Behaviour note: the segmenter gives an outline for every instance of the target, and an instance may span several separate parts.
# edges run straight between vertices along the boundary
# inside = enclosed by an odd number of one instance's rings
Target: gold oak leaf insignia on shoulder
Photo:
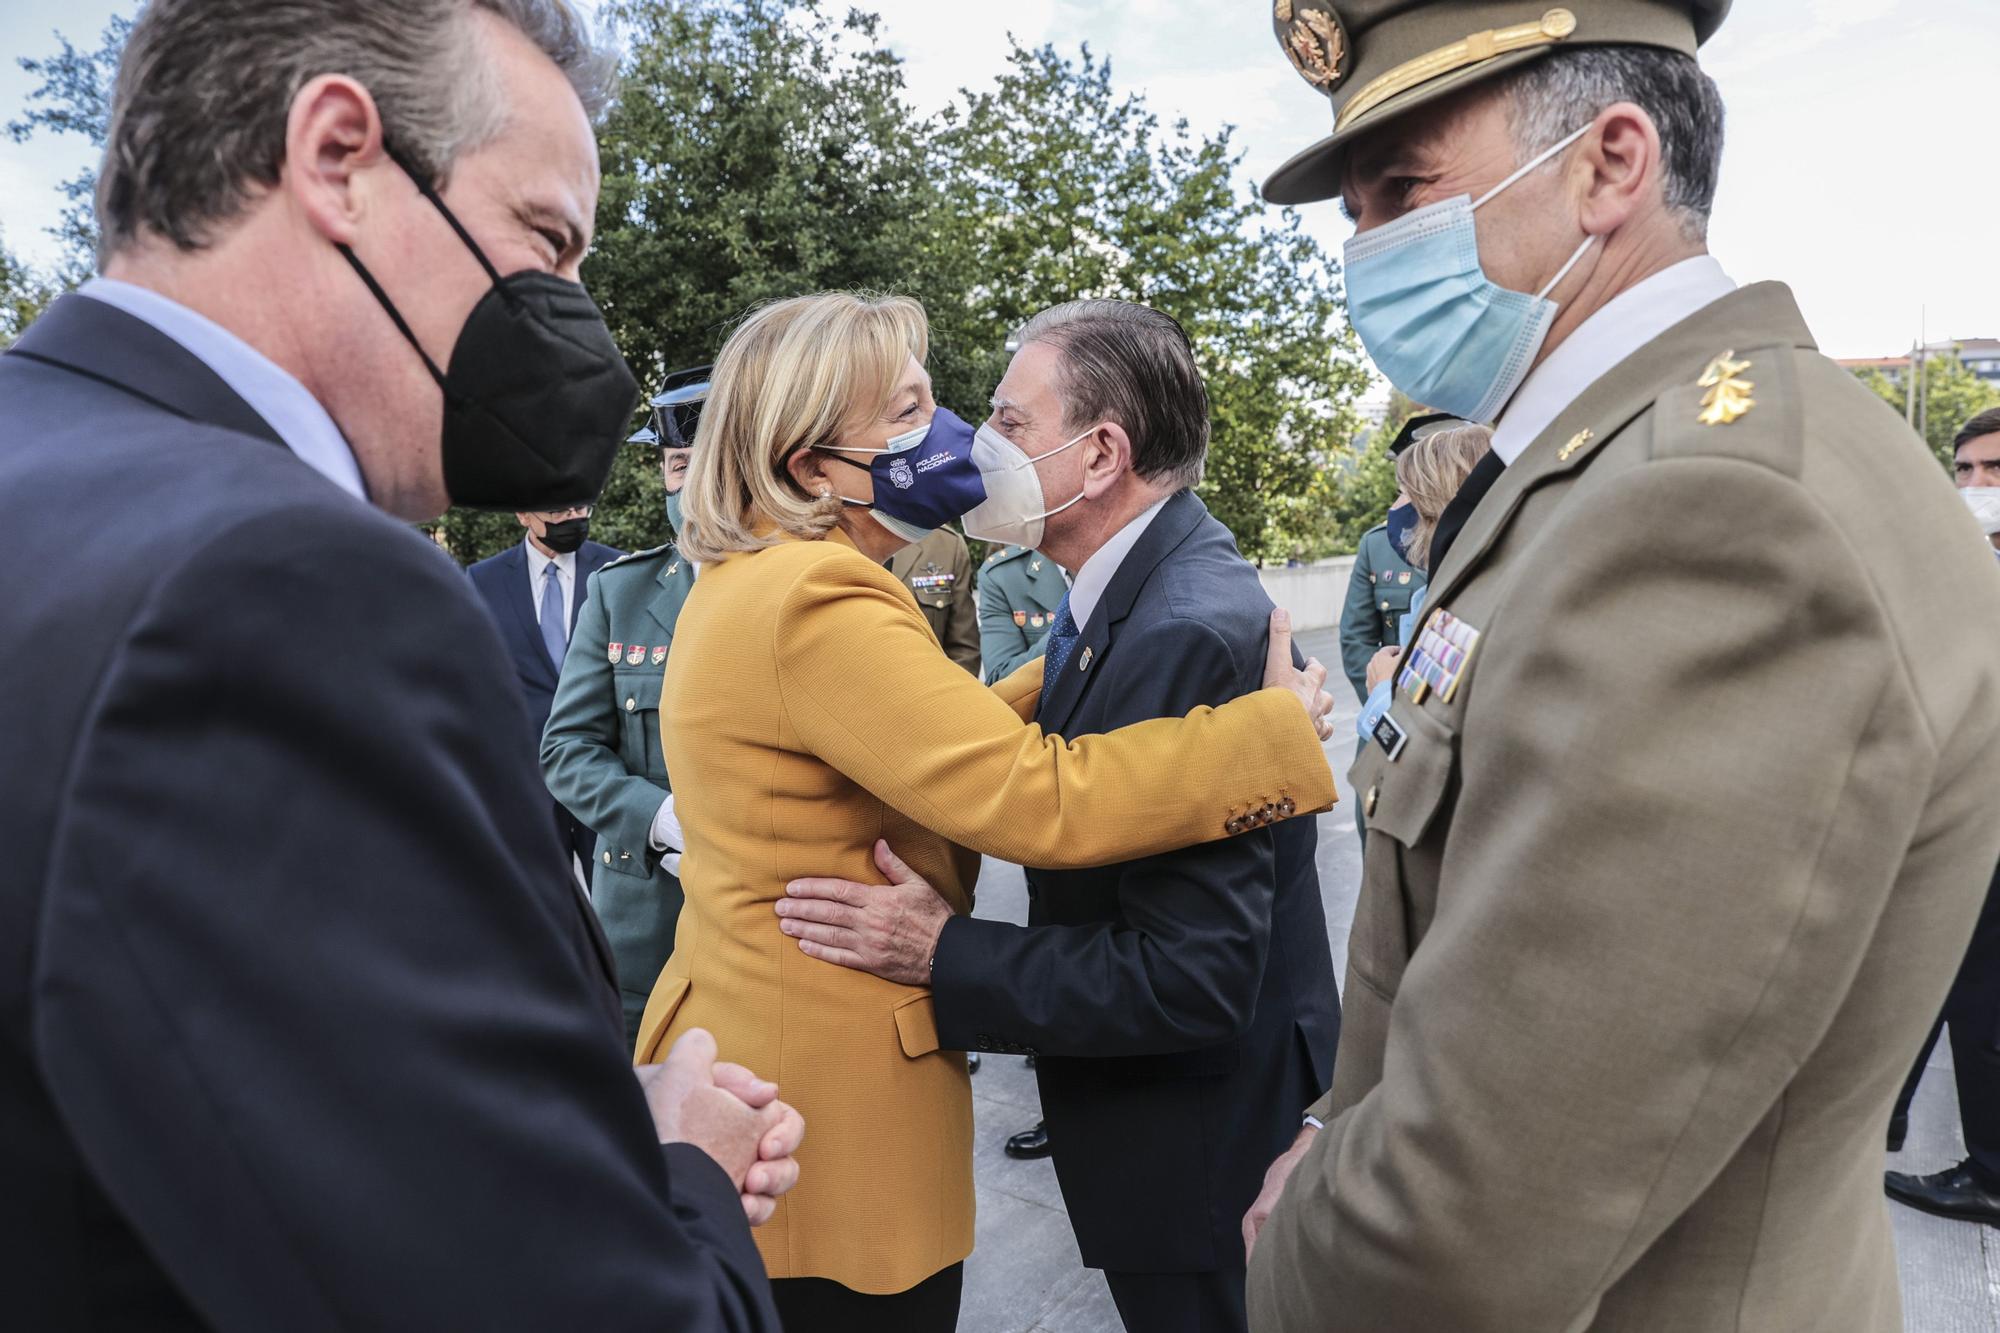
[[[1752,395],[1755,383],[1741,378],[1742,372],[1753,367],[1749,360],[1736,360],[1732,349],[1713,359],[1696,384],[1707,390],[1701,400],[1701,411],[1697,417],[1698,423],[1707,426],[1729,425],[1750,411],[1756,404]]]

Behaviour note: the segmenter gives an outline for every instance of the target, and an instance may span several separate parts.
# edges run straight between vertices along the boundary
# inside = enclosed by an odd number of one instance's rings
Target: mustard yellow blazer
[[[898,1293],[970,1254],[974,1232],[970,1086],[962,1053],[940,1050],[929,993],[806,957],[781,931],[772,906],[793,878],[828,875],[879,883],[871,849],[882,837],[959,912],[969,911],[981,853],[1047,868],[1085,867],[1135,858],[1221,837],[1227,820],[1290,796],[1301,813],[1335,800],[1333,777],[1306,714],[1288,692],[1267,689],[1219,708],[1068,743],[1029,724],[1042,683],[1039,659],[990,689],[946,657],[906,586],[836,533],[823,540],[791,540],[702,569],[678,621],[661,706],[664,750],[686,843],[680,874],[686,895],[673,951],[651,992],[634,1055],[640,1064],[660,1059],[680,1033],[697,1026],[712,1031],[724,1056],[774,1080],[807,1120],[799,1183],[755,1236],[772,1278],[823,1276],[865,1293]]]

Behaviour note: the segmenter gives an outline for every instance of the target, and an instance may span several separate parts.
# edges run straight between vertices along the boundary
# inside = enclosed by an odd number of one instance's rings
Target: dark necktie
[[[1070,610],[1070,596],[1066,593],[1059,606],[1054,624],[1045,642],[1045,665],[1040,707],[1045,708],[1054,684],[1067,664],[1075,648],[1080,632]]]
[[[1434,577],[1442,567],[1447,553],[1480,502],[1496,481],[1505,473],[1506,465],[1497,453],[1489,451],[1473,468],[1459,490],[1441,514],[1433,534],[1428,557],[1428,574]]]

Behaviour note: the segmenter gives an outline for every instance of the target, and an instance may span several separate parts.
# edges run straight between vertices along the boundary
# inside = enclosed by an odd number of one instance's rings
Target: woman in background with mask
[[[969,911],[981,853],[1053,868],[1121,861],[1223,836],[1225,821],[1254,808],[1306,814],[1334,799],[1324,752],[1324,669],[1275,669],[1266,688],[1223,707],[1067,743],[1032,724],[1042,678],[1040,659],[989,689],[945,657],[908,590],[882,563],[928,528],[981,509],[992,527],[1036,527],[1047,504],[1004,440],[975,443],[973,427],[934,404],[923,365],[928,336],[923,310],[910,300],[826,293],[766,305],[737,328],[720,354],[684,498],[683,550],[704,569],[680,616],[661,709],[666,759],[678,786],[686,899],[675,944],[642,1020],[636,1058],[652,1061],[688,1028],[705,1027],[739,1060],[772,1076],[813,1127],[801,1156],[802,1182],[756,1235],[789,1329],[948,1330],[956,1325],[962,1263],[973,1242],[972,1107],[963,1053],[939,1050],[929,991],[814,962],[781,933],[771,907],[794,877],[832,874],[873,881],[877,841],[886,840],[958,910]]]
[[[1489,452],[1493,432],[1485,426],[1467,424],[1422,436],[1397,458],[1396,474],[1401,493],[1388,516],[1389,536],[1398,553],[1412,566],[1430,574],[1430,547],[1439,519],[1480,459]],[[1370,661],[1367,672],[1368,697],[1356,719],[1357,732],[1364,741],[1372,736],[1377,723],[1390,705],[1393,692],[1393,676],[1401,658],[1401,647],[1384,647]],[[1400,626],[1400,640],[1405,646],[1422,616],[1428,585],[1414,596]]]

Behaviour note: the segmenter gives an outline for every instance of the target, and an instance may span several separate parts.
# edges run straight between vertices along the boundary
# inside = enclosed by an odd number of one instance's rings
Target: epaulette
[[[662,556],[675,550],[674,543],[670,542],[659,546],[645,550],[626,553],[608,562],[599,568],[599,573],[654,557]]]
[[[1795,477],[1803,464],[1803,419],[1799,410],[1799,352],[1794,346],[1783,344],[1741,350],[1718,348],[1715,356],[1693,376],[1663,392],[1651,407],[1651,457],[1655,460],[1700,457],[1735,458],[1763,465]]]
[[[1028,553],[1030,548],[1014,545],[998,548],[988,554],[985,564],[986,567],[992,567]]]

